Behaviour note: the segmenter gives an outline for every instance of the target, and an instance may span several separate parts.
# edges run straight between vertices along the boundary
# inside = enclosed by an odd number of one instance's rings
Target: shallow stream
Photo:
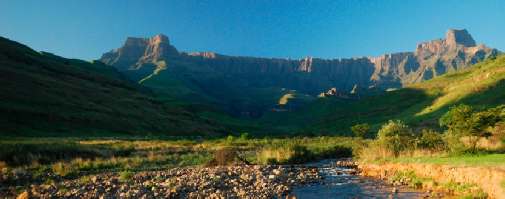
[[[404,187],[395,187],[381,180],[355,175],[354,169],[345,168],[336,166],[336,160],[325,160],[320,162],[309,164],[307,165],[318,167],[323,179],[320,183],[301,186],[294,188],[292,193],[299,199],[326,199],[349,198],[396,198],[400,199],[423,198],[427,196],[425,192]],[[396,191],[392,192],[394,188]]]

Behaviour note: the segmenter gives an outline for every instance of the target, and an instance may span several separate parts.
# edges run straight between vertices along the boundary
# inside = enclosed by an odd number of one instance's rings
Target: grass
[[[39,53],[21,44],[0,37],[0,66],[0,99],[0,128],[3,136],[31,136],[35,137],[60,136],[64,137],[75,136],[89,137],[94,136],[143,135],[155,134],[162,135],[189,135],[218,134],[222,128],[217,124],[210,125],[212,119],[203,119],[177,104],[164,103],[145,88],[127,79],[113,67],[99,62],[88,62],[80,60],[62,58],[49,53]]]
[[[134,173],[130,171],[122,171],[121,173],[120,171],[119,178],[120,180],[124,182],[126,182],[130,180],[131,180],[134,175]]]
[[[225,138],[200,140],[176,139],[169,139],[165,140],[157,139],[102,139],[58,138],[6,138],[0,141],[0,166],[6,168],[1,171],[11,172],[22,170],[32,173],[33,178],[43,178],[49,172],[65,178],[74,178],[84,175],[108,171],[118,172],[127,171],[157,170],[175,167],[196,166],[203,166],[208,164],[216,157],[215,153],[224,148],[232,149],[243,160],[256,164],[273,163],[264,160],[268,159],[278,164],[301,163],[326,158],[347,157],[351,156],[355,140],[351,138],[334,137],[290,138],[250,138],[246,135],[237,138],[229,139]],[[278,153],[274,156],[266,154],[266,151],[288,151],[284,153]]]
[[[480,155],[464,155],[456,156],[422,157],[400,157],[395,159],[391,159],[390,161],[400,163],[418,163],[439,164],[443,165],[466,166],[480,166],[505,167],[505,154],[484,154]]]
[[[277,129],[303,134],[328,135],[351,135],[350,126],[361,123],[367,123],[371,125],[372,131],[376,131],[385,122],[392,119],[399,119],[416,128],[428,128],[439,129],[438,118],[447,111],[449,107],[461,103],[471,105],[477,109],[482,109],[496,106],[505,103],[505,54],[496,58],[487,60],[458,72],[451,72],[424,82],[418,83],[393,91],[366,97],[360,100],[349,100],[334,98],[327,98],[317,99],[312,103],[293,112],[277,112],[267,113],[261,122],[265,125],[281,126]]]
[[[432,178],[421,177],[415,174],[415,172],[411,170],[407,170],[403,171],[398,171],[392,176],[388,179],[390,183],[394,184],[399,183],[417,189],[426,188],[434,190],[443,190],[452,194],[456,194],[460,198],[464,198],[483,199],[487,198],[487,194],[480,188],[476,184],[463,183],[459,183],[452,181],[442,183],[434,181]]]

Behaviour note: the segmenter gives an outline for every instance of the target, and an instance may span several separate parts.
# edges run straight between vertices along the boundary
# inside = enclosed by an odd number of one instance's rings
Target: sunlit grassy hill
[[[398,90],[390,91],[380,95],[372,96],[359,100],[348,100],[336,98],[322,98],[298,111],[293,112],[271,113],[263,118],[264,124],[275,125],[281,129],[295,133],[331,134],[339,134],[350,135],[349,126],[360,123],[370,123],[376,130],[382,123],[392,119],[401,119],[415,127],[421,127],[438,128],[438,118],[453,105],[463,103],[471,105],[479,109],[491,107],[505,103],[505,54],[495,58],[491,58],[462,71],[450,73],[421,83],[414,84]]]

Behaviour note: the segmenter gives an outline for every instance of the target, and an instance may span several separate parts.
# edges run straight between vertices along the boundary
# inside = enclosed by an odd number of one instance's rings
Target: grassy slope
[[[281,130],[287,132],[338,134],[350,134],[349,127],[357,123],[370,123],[376,131],[381,124],[391,119],[402,119],[416,127],[425,127],[438,128],[438,118],[447,111],[450,106],[460,103],[470,104],[478,108],[486,108],[505,103],[505,56],[500,56],[494,59],[490,59],[459,72],[451,73],[438,77],[428,81],[412,85],[405,88],[356,101],[328,98],[319,99],[314,103],[297,112],[270,113],[263,118],[263,123],[267,125],[276,125]]]
[[[39,53],[21,44],[0,37],[0,99],[0,135],[22,135],[35,136],[39,135],[68,136],[85,136],[98,135],[102,136],[120,134],[147,134],[151,133],[175,135],[203,134],[218,131],[210,126],[211,121],[206,121],[177,106],[171,106],[163,104],[152,97],[149,92],[134,83],[128,81],[113,68],[102,64],[62,58],[48,53]]]

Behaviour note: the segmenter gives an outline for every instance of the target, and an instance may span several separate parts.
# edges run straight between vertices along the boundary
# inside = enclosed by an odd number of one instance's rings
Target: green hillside
[[[48,53],[39,53],[23,45],[6,39],[0,38],[0,106],[0,127],[2,135],[87,136],[140,135],[223,135],[247,132],[258,135],[327,134],[350,135],[349,126],[360,123],[370,123],[374,131],[383,123],[391,119],[400,119],[417,128],[423,127],[438,128],[438,118],[454,104],[464,103],[472,105],[478,109],[491,107],[505,103],[505,55],[490,59],[458,72],[454,72],[400,89],[366,97],[345,99],[336,97],[317,98],[295,91],[274,87],[249,87],[238,77],[231,77],[237,85],[230,85],[218,75],[198,66],[189,67],[184,60],[174,60],[165,72],[153,76],[139,84],[126,78],[113,67],[97,62],[67,59]],[[269,110],[264,114],[253,115],[260,110]],[[215,85],[201,83],[214,81]],[[231,112],[241,113],[239,115],[227,114]]]
[[[402,89],[387,92],[380,95],[372,96],[357,101],[334,98],[322,98],[298,111],[292,112],[270,113],[262,119],[263,124],[275,126],[281,131],[295,133],[330,134],[337,134],[350,135],[349,127],[358,123],[369,123],[376,129],[383,123],[391,119],[401,119],[415,127],[423,127],[438,128],[438,118],[452,106],[461,103],[469,104],[479,109],[491,107],[505,103],[505,55],[496,57],[492,58],[461,71],[451,73],[420,83],[414,84]]]
[[[150,91],[125,78],[113,68],[99,62],[92,63],[80,60],[67,59],[47,53],[39,53],[23,45],[0,37],[0,112],[0,135],[35,136],[40,135],[63,136],[102,136],[124,134],[140,135],[141,136],[153,134],[162,135],[201,135],[212,134],[225,131],[217,126],[211,119],[202,119],[189,111],[179,106],[163,103],[154,97]]]

